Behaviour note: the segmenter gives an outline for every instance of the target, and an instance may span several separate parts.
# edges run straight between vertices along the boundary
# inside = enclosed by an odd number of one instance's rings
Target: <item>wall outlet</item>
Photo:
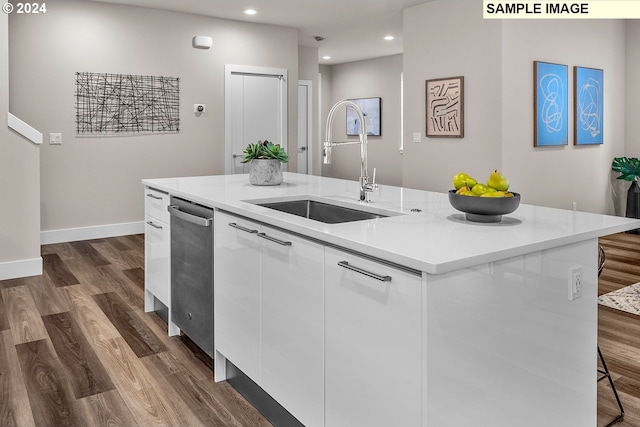
[[[194,113],[199,114],[205,113],[206,111],[206,105],[204,104],[194,104]]]
[[[61,145],[62,141],[61,133],[50,133],[50,145]]]
[[[568,294],[569,300],[574,300],[582,296],[582,265],[575,265],[577,266],[570,267],[568,271]]]
[[[413,135],[413,141],[414,143],[418,143],[422,142],[422,136],[421,132],[414,132]]]

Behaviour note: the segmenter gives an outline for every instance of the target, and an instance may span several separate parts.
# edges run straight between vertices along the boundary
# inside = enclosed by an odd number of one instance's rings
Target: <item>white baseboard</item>
[[[43,270],[42,263],[42,257],[20,260],[0,263],[0,280],[4,280],[18,278],[41,275]]]
[[[75,228],[54,230],[41,231],[41,244],[50,244],[67,242],[120,236],[134,234],[140,234],[144,233],[144,221],[136,222],[113,224]]]

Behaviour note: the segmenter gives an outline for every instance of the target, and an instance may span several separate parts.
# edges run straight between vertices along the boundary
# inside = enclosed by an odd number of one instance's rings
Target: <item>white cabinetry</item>
[[[252,380],[259,384],[260,374],[260,252],[257,225],[244,219],[227,215],[217,211],[214,216],[214,234],[215,238],[214,255],[214,333],[215,349],[239,368]],[[216,369],[216,379],[219,379],[220,373],[217,364]]]
[[[324,427],[323,289],[324,249],[322,245],[264,225],[216,211],[215,220],[215,323],[216,350],[233,363],[307,427]]]
[[[323,288],[324,246],[269,227],[263,227],[259,237],[263,237],[261,247],[262,306],[261,385],[269,394],[291,412],[306,427],[324,427],[324,330],[323,326],[324,308]]]
[[[145,312],[155,311],[154,297],[168,308],[168,329],[169,335],[177,335],[181,331],[171,322],[170,279],[170,222],[167,207],[169,203],[169,194],[145,186],[144,193],[145,211]]]
[[[415,274],[332,248],[325,247],[325,331],[326,341],[325,364],[326,426],[349,426],[386,427],[390,426],[419,427],[421,423],[422,390],[421,386],[422,370],[421,312],[422,290],[421,278]]]

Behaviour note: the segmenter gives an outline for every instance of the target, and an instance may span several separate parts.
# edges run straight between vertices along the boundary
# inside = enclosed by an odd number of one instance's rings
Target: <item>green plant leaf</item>
[[[628,181],[632,181],[637,180],[640,176],[640,160],[637,158],[619,157],[613,159],[612,166],[612,170],[621,174],[617,179],[623,179]]]
[[[244,156],[241,163],[246,163],[254,159],[277,159],[284,163],[288,162],[289,158],[288,154],[285,151],[279,144],[274,144],[267,140],[259,141],[254,144],[248,144],[244,151]]]

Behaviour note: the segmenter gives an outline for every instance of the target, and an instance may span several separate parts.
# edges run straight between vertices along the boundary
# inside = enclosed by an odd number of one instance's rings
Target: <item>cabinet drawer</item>
[[[168,194],[146,186],[144,190],[145,210],[145,215],[153,217],[168,224],[170,221],[170,217],[167,209],[169,204],[169,196]]]
[[[145,290],[151,293],[166,306],[170,307],[170,232],[168,224],[146,215],[145,222]]]

